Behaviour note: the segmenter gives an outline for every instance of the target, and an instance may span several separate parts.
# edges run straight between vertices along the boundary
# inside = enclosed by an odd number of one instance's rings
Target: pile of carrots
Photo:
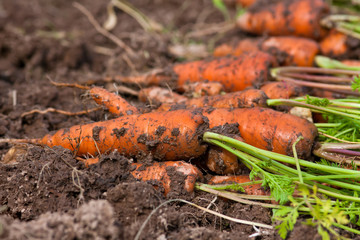
[[[49,134],[40,139],[6,139],[1,141],[17,143],[29,143],[52,147],[61,146],[71,150],[78,159],[90,164],[97,163],[99,155],[117,151],[127,157],[138,159],[150,155],[157,161],[150,166],[144,166],[140,163],[134,163],[134,169],[131,174],[136,178],[144,181],[155,180],[161,182],[167,194],[171,189],[171,177],[168,173],[171,168],[185,175],[184,189],[189,192],[193,191],[195,182],[202,179],[202,172],[195,166],[185,162],[194,159],[201,159],[213,174],[234,175],[240,167],[235,156],[224,150],[207,145],[202,140],[203,132],[214,131],[226,134],[257,147],[292,156],[292,146],[299,136],[304,137],[296,146],[298,156],[302,158],[309,157],[317,136],[317,130],[314,124],[303,118],[268,108],[265,101],[269,98],[290,98],[306,94],[308,90],[294,84],[281,82],[271,82],[271,68],[278,66],[314,66],[314,56],[320,53],[325,55],[338,56],[345,54],[349,50],[345,35],[325,29],[320,25],[320,19],[331,12],[326,0],[285,0],[252,9],[256,1],[243,1],[243,5],[250,9],[238,18],[237,23],[240,30],[259,35],[257,38],[241,39],[235,43],[225,43],[215,48],[213,58],[180,63],[137,76],[114,76],[106,79],[142,87],[138,94],[139,100],[151,103],[157,102],[155,109],[140,109],[128,103],[125,99],[102,88],[71,85],[87,90],[97,103],[105,106],[115,117],[110,120],[82,125],[78,125]],[[251,181],[245,177],[236,177],[230,181]],[[249,189],[249,192],[265,191]]]

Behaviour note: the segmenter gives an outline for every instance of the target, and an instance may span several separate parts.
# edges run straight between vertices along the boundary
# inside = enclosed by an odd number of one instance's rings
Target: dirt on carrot
[[[291,65],[300,66],[313,66],[315,56],[319,53],[319,47],[317,42],[313,40],[306,38],[290,36],[278,36],[280,37],[257,38],[249,39],[245,39],[241,40],[236,43],[231,45],[225,44],[218,46],[214,51],[214,56],[224,56],[228,55],[239,56],[245,52],[254,51],[264,51],[276,57],[277,61],[280,66],[287,66]]]
[[[318,39],[325,35],[326,31],[320,24],[320,20],[329,13],[330,9],[326,1],[322,0],[287,0],[261,5],[257,5],[251,8],[237,19],[237,24],[240,29],[248,32],[260,35],[266,34],[279,36],[284,35],[289,35],[305,37],[316,39]]]

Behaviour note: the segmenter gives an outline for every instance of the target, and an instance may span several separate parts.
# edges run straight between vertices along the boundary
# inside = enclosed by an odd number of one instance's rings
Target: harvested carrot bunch
[[[244,39],[239,41],[232,45],[226,44],[221,45],[214,49],[214,56],[224,56],[228,55],[239,56],[245,52],[252,51],[264,51],[276,57],[279,65],[283,65],[288,66],[288,65],[305,66],[312,66],[315,58],[319,51],[319,47],[317,42],[313,40],[305,38],[300,37],[288,36],[281,36],[277,37],[261,38],[248,39]]]
[[[330,9],[328,4],[323,0],[286,0],[278,2],[266,4],[256,9],[250,9],[244,14],[237,19],[237,24],[240,29],[252,33],[262,35],[262,34],[277,35],[277,36],[286,35],[298,36],[318,39],[325,35],[326,31],[320,24],[320,20],[329,13]]]
[[[269,68],[273,66],[277,65],[276,60],[269,54],[262,52],[251,52],[238,57],[227,57],[195,61],[176,64],[166,69],[154,71],[150,73],[139,76],[118,76],[107,78],[108,81],[118,81],[124,83],[136,84],[142,86],[146,86],[155,85],[167,87],[169,86],[174,88],[179,91],[184,91],[184,86],[189,83],[206,81],[213,82],[218,82],[222,84],[225,91],[229,92],[234,91],[239,91],[252,86],[263,82],[269,80]]]

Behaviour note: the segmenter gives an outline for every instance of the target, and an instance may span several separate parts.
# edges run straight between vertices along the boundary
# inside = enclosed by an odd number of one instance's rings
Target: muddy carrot
[[[122,76],[117,76],[107,79],[109,81],[114,80],[126,83],[131,83],[146,86],[153,85],[170,86],[180,91],[184,91],[184,85],[193,82],[200,82],[204,81],[215,82],[219,82],[224,86],[224,90],[228,92],[235,91],[239,91],[251,86],[256,85],[269,79],[269,68],[276,65],[276,60],[269,54],[262,52],[252,52],[238,57],[227,57],[203,60],[175,64],[175,65],[166,69],[155,71],[151,73],[139,76],[130,76],[126,77]]]
[[[270,54],[276,57],[279,65],[287,66],[291,65],[302,66],[312,66],[315,58],[319,51],[319,46],[317,42],[313,40],[305,38],[300,37],[288,36],[278,36],[280,37],[259,38],[249,39],[245,39],[240,41],[235,44],[231,45],[225,44],[221,45],[214,50],[214,56],[225,56],[230,54],[234,56],[238,56],[248,51],[253,51],[255,50],[268,52]]]
[[[315,126],[307,120],[290,114],[277,111],[268,108],[264,108],[254,107],[256,108],[228,109],[217,109],[213,111],[204,111],[203,115],[209,119],[209,127],[222,126],[226,123],[237,123],[240,135],[246,143],[264,149],[287,155],[292,155],[292,146],[293,144],[299,136],[303,136],[304,139],[299,142],[296,147],[299,158],[307,158],[311,153],[312,145],[317,134],[317,130]]]
[[[235,183],[237,184],[250,183],[252,182],[249,177],[249,175],[234,175],[230,176],[213,176],[207,183],[212,185],[219,184],[228,184]],[[265,191],[261,186],[261,183],[252,183],[254,184],[244,185],[242,186],[245,191],[246,194],[253,195],[269,195],[269,192]]]
[[[206,158],[206,164],[209,169],[214,172],[218,174],[235,174],[239,169],[239,164],[237,156],[230,152],[222,148],[215,146],[210,146],[205,158]],[[232,137],[238,140],[243,141],[243,139],[239,136],[234,136]]]
[[[63,87],[72,87],[81,89],[88,90],[89,95],[93,98],[96,103],[105,106],[108,110],[110,112],[118,116],[127,115],[129,115],[139,113],[139,110],[134,106],[128,103],[125,99],[118,95],[114,93],[110,92],[103,88],[99,87],[92,87],[75,84],[62,83],[54,82],[52,80],[52,84],[56,86]]]
[[[198,98],[188,99],[189,100],[179,102],[175,104],[162,104],[156,111],[165,111],[179,109],[190,109],[202,107],[223,108],[230,108],[253,107],[258,106],[262,107],[266,107],[266,100],[268,99],[266,95],[263,91],[255,89],[249,89],[241,91],[228,93],[227,94],[212,96],[206,96]]]
[[[344,55],[348,51],[347,40],[348,36],[344,34],[335,30],[331,30],[328,35],[321,40],[320,44],[320,48],[323,55],[334,57]]]
[[[167,195],[172,189],[177,188],[179,184],[188,192],[193,192],[195,186],[196,180],[200,179],[202,178],[202,174],[197,167],[191,164],[180,161],[167,161],[163,162],[154,162],[148,166],[144,164],[138,163],[132,163],[132,166],[136,167],[132,172],[131,170],[131,175],[137,179],[143,181],[150,181],[150,183],[160,183],[164,190],[164,194]],[[176,178],[176,173],[180,173],[185,175],[185,180],[179,182]]]
[[[312,145],[317,134],[316,127],[306,120],[292,115],[265,108],[254,108],[216,109],[204,109],[182,110],[163,112],[153,112],[136,115],[125,116],[110,120],[82,125],[76,125],[70,128],[59,130],[40,139],[1,139],[0,143],[6,142],[13,143],[30,143],[44,145],[51,147],[60,146],[72,150],[76,156],[94,156],[111,152],[115,150],[128,157],[134,157],[151,154],[155,159],[172,161],[200,157],[206,150],[206,146],[201,140],[204,132],[214,127],[223,127],[226,123],[238,126],[239,133],[245,142],[257,147],[288,155],[292,155],[292,145],[300,135],[305,139],[296,144],[299,157],[307,157],[311,153]]]
[[[271,99],[278,99],[280,98],[287,99],[302,96],[306,94],[307,92],[305,88],[301,86],[288,82],[268,82],[263,85],[260,89]]]
[[[326,34],[326,30],[321,27],[320,20],[329,13],[329,7],[325,0],[287,0],[266,4],[257,9],[253,9],[240,16],[237,20],[237,24],[239,28],[245,31],[256,34],[283,35],[289,35],[307,37],[315,39],[318,39]]]

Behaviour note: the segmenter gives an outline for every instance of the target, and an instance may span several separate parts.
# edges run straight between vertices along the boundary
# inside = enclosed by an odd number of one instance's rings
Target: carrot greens
[[[360,226],[359,216],[360,212],[360,198],[357,196],[360,191],[360,183],[354,180],[360,178],[360,174],[355,170],[343,168],[338,164],[321,162],[315,163],[295,157],[288,156],[257,148],[243,142],[218,134],[207,131],[204,135],[204,141],[222,147],[236,155],[251,171],[250,178],[259,177],[262,179],[262,186],[270,189],[272,198],[278,201],[280,205],[268,204],[266,203],[262,206],[273,208],[273,221],[277,224],[276,228],[282,238],[286,238],[288,232],[292,230],[299,217],[306,218],[305,223],[310,225],[317,226],[318,231],[323,239],[329,239],[331,235],[339,239],[345,239],[338,234],[337,229],[341,228],[356,234],[360,233],[358,230],[351,228],[352,224]],[[255,195],[254,200],[260,200],[262,199]],[[223,189],[218,189],[222,193],[227,191]],[[205,189],[198,185],[197,188],[203,190]],[[292,148],[296,149],[295,143]],[[243,194],[238,194],[239,198]],[[297,141],[301,141],[300,137]]]

